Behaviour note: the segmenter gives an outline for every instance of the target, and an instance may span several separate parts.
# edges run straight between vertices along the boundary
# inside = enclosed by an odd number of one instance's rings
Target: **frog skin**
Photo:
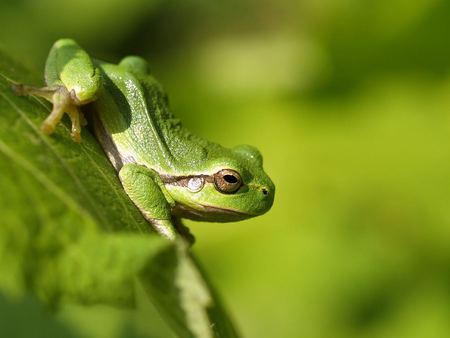
[[[167,96],[158,82],[150,73],[147,62],[138,56],[127,56],[117,65],[93,59],[72,39],[60,39],[51,48],[46,64],[45,75],[47,87],[37,88],[19,84],[15,88],[19,94],[41,96],[53,103],[53,110],[42,125],[42,131],[50,135],[66,112],[72,121],[72,139],[79,143],[84,112],[92,125],[97,138],[118,174],[124,190],[146,219],[160,233],[171,240],[178,237],[177,232],[189,240],[193,239],[186,228],[180,223],[180,217],[202,221],[221,222],[238,221],[263,214],[271,208],[274,198],[275,186],[263,169],[263,161],[260,152],[252,146],[242,145],[229,149],[192,134],[177,120],[169,109]]]

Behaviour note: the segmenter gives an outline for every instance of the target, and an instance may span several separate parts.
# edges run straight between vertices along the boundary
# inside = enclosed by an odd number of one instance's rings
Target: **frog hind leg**
[[[133,163],[127,163],[119,170],[119,177],[126,193],[137,207],[148,222],[150,222],[156,231],[165,237],[171,240],[175,240],[176,236],[176,232],[172,222],[171,207],[157,181],[156,173],[152,170],[140,165]]]
[[[72,124],[71,131],[71,137],[76,142],[80,142],[81,138],[80,134],[81,130],[81,125],[84,121],[84,118],[79,110],[78,105],[72,94],[63,86],[49,87],[38,88],[31,86],[21,84],[17,84],[13,86],[14,91],[19,95],[33,95],[43,98],[53,103],[53,107],[51,112],[41,125],[41,129],[45,134],[49,135],[53,133],[56,126],[61,120],[65,113],[69,115]]]

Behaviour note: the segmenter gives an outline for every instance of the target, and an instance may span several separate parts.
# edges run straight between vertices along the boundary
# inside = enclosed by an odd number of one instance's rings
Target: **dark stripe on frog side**
[[[178,176],[170,175],[160,175],[161,178],[164,184],[176,185],[180,186],[187,187],[189,180],[193,178],[202,178],[206,181],[204,182],[213,183],[215,178],[211,175],[199,174],[201,175],[182,175]]]

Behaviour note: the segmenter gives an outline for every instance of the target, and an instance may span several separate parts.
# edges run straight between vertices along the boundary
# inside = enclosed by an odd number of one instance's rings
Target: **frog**
[[[34,95],[50,101],[53,109],[42,123],[41,129],[44,134],[51,135],[66,113],[71,120],[71,138],[80,143],[82,131],[87,122],[114,168],[127,195],[144,217],[159,234],[171,241],[181,237],[193,244],[194,237],[180,219],[187,219],[209,222],[235,222],[264,214],[273,206],[275,185],[263,168],[263,157],[256,147],[248,145],[239,145],[227,148],[192,133],[175,117],[170,108],[167,95],[162,86],[153,75],[146,60],[138,56],[127,56],[116,64],[92,58],[74,39],[64,38],[56,41],[51,48],[45,64],[45,86],[40,88],[21,84],[13,86],[18,95]]]

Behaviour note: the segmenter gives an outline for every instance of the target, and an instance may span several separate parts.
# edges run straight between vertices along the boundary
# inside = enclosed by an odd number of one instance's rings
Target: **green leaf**
[[[18,97],[11,89],[12,83],[40,83],[30,73],[0,52],[0,292],[18,297],[31,293],[43,302],[55,307],[68,302],[88,304],[109,304],[117,306],[133,306],[142,294],[136,291],[137,287],[142,289],[179,337],[211,338],[216,337],[237,337],[237,333],[197,262],[183,243],[171,243],[159,237],[151,228],[124,192],[115,172],[96,140],[85,128],[82,135],[82,144],[76,144],[70,138],[69,121],[65,120],[51,137],[43,135],[38,127],[50,110],[50,104],[33,97]]]

